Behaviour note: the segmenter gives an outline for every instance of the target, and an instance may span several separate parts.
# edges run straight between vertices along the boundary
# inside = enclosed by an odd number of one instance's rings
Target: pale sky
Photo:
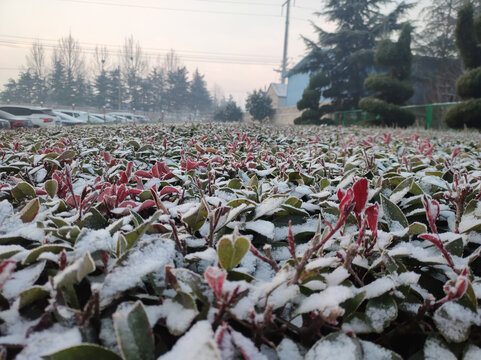
[[[70,33],[83,46],[86,63],[90,63],[93,58],[92,52],[96,45],[105,45],[112,50],[112,57],[116,56],[126,37],[133,36],[140,44],[150,64],[154,64],[173,48],[191,75],[197,67],[204,76],[210,91],[216,85],[221,88],[225,96],[232,94],[242,107],[247,93],[259,88],[266,88],[272,82],[279,82],[280,75],[273,70],[280,67],[282,57],[285,21],[285,9],[282,13],[281,6],[286,0],[78,0],[0,0],[0,85],[5,84],[10,77],[16,78],[20,69],[26,65],[26,57],[34,41],[38,40],[46,46],[48,62],[51,50],[59,38],[66,36]],[[328,25],[312,13],[321,10],[322,1],[318,0],[292,0],[288,52],[289,64],[294,65],[305,55],[306,49],[300,34],[312,39],[316,39],[309,19],[324,28]]]

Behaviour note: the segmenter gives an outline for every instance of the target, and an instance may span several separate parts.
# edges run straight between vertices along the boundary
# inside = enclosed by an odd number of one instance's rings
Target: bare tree
[[[164,69],[166,73],[173,72],[177,71],[182,65],[182,64],[178,55],[176,54],[174,49],[171,49],[169,53],[166,54],[164,59],[163,66]]]
[[[30,52],[27,56],[27,64],[28,68],[33,74],[39,78],[44,78],[45,74],[45,51],[43,45],[37,40],[32,46]]]
[[[82,54],[82,50],[80,45],[78,41],[73,38],[70,33],[68,36],[60,39],[58,46],[58,53],[66,71],[67,77],[72,76],[70,77],[75,78],[84,74],[84,58]]]
[[[93,58],[95,70],[96,73],[100,73],[105,70],[109,68],[111,59],[110,54],[108,48],[104,45],[100,46],[96,45],[94,52],[94,60]]]
[[[130,105],[134,108],[139,106],[140,101],[140,90],[142,81],[141,81],[148,67],[148,65],[141,48],[139,42],[135,42],[133,36],[125,39],[123,48],[122,49],[120,59],[122,69],[122,73],[127,85]]]

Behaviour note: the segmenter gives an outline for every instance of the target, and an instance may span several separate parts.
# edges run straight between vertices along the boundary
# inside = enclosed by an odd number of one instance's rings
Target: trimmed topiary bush
[[[396,43],[389,40],[382,40],[378,45],[375,56],[375,64],[380,68],[387,69],[387,74],[374,74],[368,77],[364,83],[366,90],[370,91],[373,95],[362,99],[359,103],[360,108],[365,111],[374,114],[378,116],[376,123],[391,126],[395,125],[405,127],[413,124],[415,120],[414,114],[408,110],[403,109],[399,106],[404,104],[413,94],[413,88],[409,79],[411,70],[412,55],[410,50],[411,36],[411,26],[407,23],[403,28],[399,38]]]
[[[299,125],[303,125],[312,124],[316,125],[329,123],[330,122],[320,118],[330,111],[331,107],[327,105],[319,106],[319,103],[323,88],[329,84],[329,80],[321,71],[311,76],[308,87],[304,91],[301,99],[297,103],[298,110],[304,110],[300,117],[299,117],[294,120],[294,124]]]
[[[450,108],[446,114],[445,120],[447,125],[452,128],[461,128],[465,126],[472,128],[481,128],[481,46],[481,15],[473,20],[473,7],[471,3],[468,3],[459,10],[456,27],[456,44],[459,50],[465,66],[469,71],[461,76],[456,83],[456,91],[459,96],[466,101]]]

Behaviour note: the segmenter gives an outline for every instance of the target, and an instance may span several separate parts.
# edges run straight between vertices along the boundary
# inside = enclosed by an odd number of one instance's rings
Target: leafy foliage
[[[443,355],[458,358],[479,353],[481,275],[480,134],[474,133],[457,134],[352,128],[284,128],[238,124],[156,125],[133,125],[27,130],[0,133],[2,152],[0,167],[0,345],[7,358],[32,359],[253,359],[282,358],[330,359],[346,355],[357,359],[418,358]]]

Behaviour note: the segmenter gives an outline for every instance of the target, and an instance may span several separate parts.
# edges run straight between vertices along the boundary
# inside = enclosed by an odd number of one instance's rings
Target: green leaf
[[[461,218],[459,226],[459,233],[466,233],[475,230],[481,229],[481,217],[476,214],[481,214],[481,202],[473,198],[468,204]]]
[[[413,223],[409,225],[409,228],[408,235],[417,235],[425,233],[427,233],[427,227],[425,224],[417,222],[413,222]]]
[[[22,222],[27,223],[33,221],[37,215],[40,207],[39,199],[35,198],[28,202],[26,206],[19,212],[19,215],[22,221]]]
[[[466,307],[454,302],[449,301],[437,309],[434,313],[433,320],[438,330],[445,339],[450,342],[460,343],[468,339],[472,322],[473,321],[467,319],[475,320],[475,313],[474,313]]]
[[[71,251],[73,248],[69,246],[65,245],[53,244],[46,244],[48,245],[43,245],[36,248],[30,251],[27,256],[24,260],[23,262],[24,264],[28,264],[33,262],[37,260],[37,259],[40,255],[41,254],[45,252],[50,252],[56,254],[57,254],[65,250]]]
[[[385,295],[380,297],[369,300],[366,306],[365,314],[369,318],[371,326],[377,333],[381,333],[398,315],[398,310],[397,305],[393,297],[389,295]]]
[[[373,359],[372,355],[374,354],[378,355],[374,358],[377,360],[402,360],[403,358],[398,354],[392,351],[374,343],[368,341],[360,340],[361,345],[363,352],[363,360],[371,360]]]
[[[390,201],[396,204],[410,191],[412,186],[414,182],[414,177],[410,177],[402,181],[393,191],[390,197]]]
[[[208,211],[203,201],[202,202],[182,216],[182,221],[188,225],[189,225],[192,231],[195,232],[200,229],[205,222],[208,216]]]
[[[19,296],[20,300],[19,305],[19,309],[21,309],[29,305],[38,300],[49,296],[50,292],[46,290],[45,290],[40,286],[34,286],[22,292]]]
[[[136,151],[140,149],[140,145],[137,141],[133,140],[130,140],[127,144],[128,146],[132,146],[134,149]]]
[[[76,156],[76,152],[72,150],[67,150],[61,154],[57,157],[57,161],[61,162],[62,161],[68,160],[73,158]]]
[[[250,242],[247,238],[243,237],[238,237],[232,242],[231,238],[226,236],[226,237],[221,238],[217,244],[217,251],[219,262],[223,268],[227,270],[231,270],[235,268],[239,263],[248,251],[250,246]]]
[[[257,176],[254,174],[250,179],[247,185],[247,188],[256,189],[257,189],[259,181],[258,180]]]
[[[383,210],[384,216],[388,224],[390,230],[396,229],[395,223],[397,222],[406,229],[409,225],[408,221],[404,214],[399,207],[388,199],[383,195],[381,193],[381,205]]]
[[[42,356],[43,359],[48,360],[101,360],[123,360],[120,356],[108,349],[95,344],[91,344],[83,343],[83,344],[71,347],[64,349],[52,354],[48,355]]]
[[[345,317],[355,312],[359,307],[364,300],[365,298],[365,291],[362,291],[355,296],[347,300],[340,304],[344,309],[345,311],[344,317],[345,315]]]
[[[96,230],[103,229],[108,226],[108,220],[100,213],[98,209],[92,207],[87,215],[85,220],[84,227],[87,228]]]
[[[155,347],[153,333],[151,328],[144,308],[141,302],[137,301],[132,308],[125,312],[123,311],[117,311],[113,316],[113,322],[116,335],[122,355],[125,360],[155,360]]]
[[[80,282],[86,275],[94,271],[96,267],[94,262],[89,252],[86,252],[83,257],[79,258],[72,264],[68,266],[63,270],[56,275],[53,280],[55,289],[61,288],[71,284]]]
[[[132,231],[128,233],[124,234],[125,233],[121,233],[124,237],[127,245],[125,250],[127,250],[134,246],[137,241],[150,227],[158,218],[160,215],[162,211],[158,210],[146,221],[144,222]],[[120,237],[119,235],[119,239],[120,241]]]
[[[231,179],[227,185],[228,188],[233,189],[241,189],[242,187],[242,183],[240,179],[236,178],[232,179]]]
[[[341,332],[335,332],[324,337],[315,343],[307,353],[304,360],[332,360],[336,352],[341,352],[346,355],[345,359],[359,360],[363,359],[361,346],[358,340],[347,335]]]
[[[251,282],[255,280],[255,278],[249,274],[233,270],[229,270],[227,274],[227,280],[232,281],[242,281]]]
[[[445,245],[446,250],[451,254],[457,256],[462,257],[464,250],[464,245],[462,237],[459,238],[454,240]]]
[[[58,184],[57,180],[53,179],[52,179],[45,181],[44,187],[49,196],[52,198],[56,195],[58,187]]]
[[[21,200],[27,198],[32,198],[36,197],[35,189],[29,184],[26,182],[21,182],[16,185],[16,186],[12,188],[11,193],[13,197],[17,200]]]

